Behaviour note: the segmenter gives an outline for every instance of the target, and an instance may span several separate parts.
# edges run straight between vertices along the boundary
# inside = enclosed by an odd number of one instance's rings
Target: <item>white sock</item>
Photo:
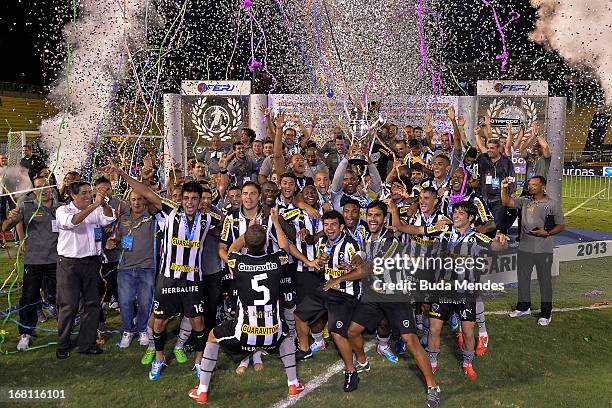
[[[180,329],[175,346],[175,348],[183,348],[191,333],[192,329],[191,323],[189,318],[183,317],[180,324]]]
[[[478,335],[481,336],[488,336],[485,322],[484,303],[481,301],[477,301],[476,304],[475,308],[476,316],[476,322],[478,326]]]
[[[289,330],[289,334],[294,341],[295,341],[296,337],[297,337],[295,325],[295,320],[294,313],[296,308],[295,306],[291,308],[285,308],[283,312],[285,320],[287,324]]]
[[[240,362],[239,367],[249,368],[247,367],[249,367],[250,357],[251,356],[248,356]]]
[[[253,355],[253,364],[263,364],[262,357],[262,352],[258,350],[259,351],[254,352]]]
[[[155,346],[153,338],[153,329],[147,326],[147,334],[149,342],[148,346],[148,350],[155,350]]]
[[[311,332],[311,334],[315,342],[319,344],[323,343],[324,341],[323,337],[324,333],[322,330],[321,332],[317,333]]]

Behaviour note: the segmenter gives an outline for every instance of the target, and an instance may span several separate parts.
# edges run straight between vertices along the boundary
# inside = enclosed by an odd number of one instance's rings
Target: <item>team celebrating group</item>
[[[278,353],[285,369],[290,399],[305,390],[297,375],[296,364],[329,347],[330,336],[345,365],[343,391],[353,392],[370,365],[364,350],[364,331],[375,335],[377,353],[396,365],[400,354],[411,353],[427,385],[425,401],[428,408],[440,405],[440,389],[435,380],[443,323],[450,320],[463,358],[461,367],[468,380],[477,380],[474,358],[486,354],[489,341],[482,298],[473,286],[453,286],[442,291],[430,290],[436,283],[479,282],[488,262],[465,268],[467,258],[490,260],[508,247],[508,231],[519,211],[543,202],[551,152],[537,122],[514,133],[510,124],[501,137],[494,137],[488,117],[470,138],[466,135],[463,119],[450,107],[444,119],[449,131],[436,132],[430,112],[425,115],[423,127],[386,125],[372,131],[372,144],[352,143],[343,128],[335,127],[333,140],[315,142],[316,117],[307,128],[298,117],[266,112],[266,135],[256,135],[252,129],[242,128],[231,146],[224,146],[218,136],[191,160],[186,171],[174,164],[164,180],[154,156],[146,155],[137,172],[113,162],[98,168],[93,187],[75,172],[68,173],[60,190],[49,187],[49,177],[32,172],[35,191],[21,199],[2,224],[5,231],[22,225],[25,274],[20,310],[20,351],[30,347],[35,329],[37,299],[51,291],[58,308],[58,359],[68,358],[72,328],[80,323],[79,353],[102,354],[96,343],[97,328],[106,315],[103,306],[118,302],[123,327],[119,348],[128,348],[136,335],[147,349],[141,363],[150,365],[149,380],[157,380],[166,366],[165,348],[168,321],[178,317],[181,323],[173,353],[178,363],[187,363],[189,346],[195,351],[195,371],[200,383],[188,393],[198,404],[208,402],[210,380],[221,348],[237,363],[236,373],[245,373],[252,359],[256,371],[263,369],[263,355]],[[529,210],[519,219],[530,237],[521,239],[518,249],[529,252],[530,241],[547,242],[564,227],[555,203],[545,207],[543,217],[554,217],[554,226],[537,225]],[[511,156],[514,148],[526,159],[527,171],[522,197],[515,197],[516,181]],[[381,260],[411,258],[412,266],[376,268]],[[540,326],[550,324],[552,305],[543,298]],[[511,317],[529,314],[530,303],[520,300]],[[458,266],[426,261],[449,258]],[[357,154],[367,159],[365,164],[350,159]],[[551,267],[547,256],[537,271]]]

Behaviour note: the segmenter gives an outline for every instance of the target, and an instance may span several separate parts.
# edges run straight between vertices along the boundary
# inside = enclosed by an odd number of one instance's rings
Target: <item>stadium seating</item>
[[[0,139],[6,139],[8,131],[37,131],[43,119],[53,116],[57,111],[48,100],[41,96],[37,95],[31,95],[19,97],[13,96],[0,95]]]

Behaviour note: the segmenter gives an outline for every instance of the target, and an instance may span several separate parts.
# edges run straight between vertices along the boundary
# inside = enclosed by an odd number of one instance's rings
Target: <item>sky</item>
[[[0,66],[0,82],[13,82],[49,86],[60,73],[66,52],[63,42],[62,27],[71,19],[71,0],[1,0],[0,5],[0,55],[5,56],[5,63]],[[472,65],[457,67],[452,64],[494,61],[497,53],[501,52],[501,43],[490,8],[484,6],[481,0],[452,0],[439,2],[439,9],[444,37],[442,48],[444,63],[461,80],[501,78],[498,63],[471,77]],[[227,11],[237,8],[238,1],[219,0],[214,2],[189,0],[185,26],[192,35],[186,49],[168,56],[169,67],[165,72],[164,86],[170,91],[177,87],[181,79],[223,76],[227,50],[217,51],[232,43],[233,32],[232,24],[224,24],[225,32],[214,20],[230,22]],[[568,71],[566,66],[556,53],[549,52],[527,39],[528,33],[533,29],[536,13],[527,0],[510,0],[493,2],[503,22],[512,10],[520,16],[505,32],[510,60],[510,68],[506,76],[518,75],[523,79],[544,79],[551,81],[551,90],[560,95],[567,95],[569,90],[563,77]],[[248,60],[248,52],[240,48],[230,74],[233,79],[242,79]],[[157,0],[161,12],[171,17],[182,4],[182,0]],[[272,43],[286,46],[287,54],[291,54],[297,67],[299,63],[290,43],[272,39]],[[598,93],[597,87],[591,85],[580,87],[581,97]],[[523,68],[517,74],[515,61],[520,61]],[[188,49],[207,43],[207,48]],[[451,93],[458,93],[459,89],[451,85]],[[288,63],[277,58],[273,63],[282,64]],[[272,37],[279,34],[271,30],[267,34]],[[291,91],[290,87],[285,86],[279,90]]]

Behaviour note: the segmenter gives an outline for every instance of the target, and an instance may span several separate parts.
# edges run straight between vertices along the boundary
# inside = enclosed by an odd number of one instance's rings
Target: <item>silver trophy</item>
[[[376,103],[372,103],[373,109],[368,109],[368,105],[356,104],[349,116],[350,118],[350,140],[351,144],[356,146],[356,149],[348,159],[350,164],[355,165],[367,165],[369,161],[368,155],[363,152],[363,147],[366,146],[370,150],[374,133],[377,129],[386,122],[378,113],[378,108]],[[378,116],[374,123],[371,123],[370,118]]]

